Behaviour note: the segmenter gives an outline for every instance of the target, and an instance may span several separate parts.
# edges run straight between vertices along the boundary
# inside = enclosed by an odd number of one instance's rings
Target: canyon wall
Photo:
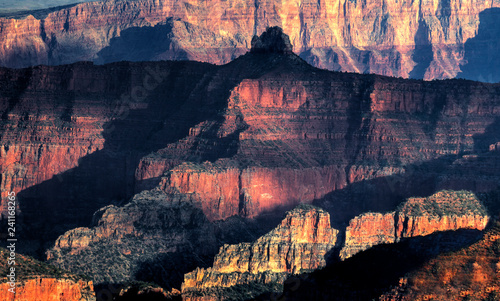
[[[115,63],[101,66],[85,63],[55,67],[43,66],[19,70],[1,69],[3,123],[1,130],[1,191],[4,196],[10,191],[19,192],[21,217],[54,239],[71,228],[89,226],[93,211],[110,204],[119,204],[142,190],[155,188],[159,183],[166,193],[194,193],[194,186],[204,212],[210,220],[224,219],[236,214],[252,218],[279,208],[286,210],[302,202],[313,202],[330,197],[333,193],[356,183],[367,183],[357,191],[366,191],[373,181],[380,180],[379,200],[367,200],[365,206],[372,208],[383,203],[390,207],[398,204],[391,197],[402,193],[405,197],[417,194],[424,186],[431,194],[436,187],[416,183],[416,177],[435,181],[444,169],[454,166],[453,174],[463,174],[461,166],[474,165],[481,170],[489,167],[488,182],[470,189],[484,191],[496,187],[498,174],[490,163],[478,166],[462,154],[488,152],[491,145],[500,140],[497,120],[500,110],[498,85],[460,81],[430,82],[408,81],[377,76],[334,73],[313,68],[296,56],[281,49],[281,53],[253,52],[223,66],[189,62]],[[67,225],[54,232],[50,227],[56,222]],[[347,220],[362,212],[344,213]],[[447,188],[444,177],[440,188]],[[466,179],[476,179],[472,174]]]
[[[205,269],[199,268],[185,275],[182,287],[183,296],[187,300],[230,300],[231,288],[235,290],[239,287],[249,286],[254,296],[262,293],[256,283],[264,286],[269,292],[273,290],[273,284],[282,284],[292,275],[308,273],[326,266],[326,261],[335,262],[338,258],[345,260],[360,252],[381,244],[393,244],[409,238],[430,235],[434,233],[467,229],[480,231],[485,229],[490,219],[484,206],[473,193],[462,191],[442,191],[426,198],[409,198],[406,202],[402,203],[397,211],[384,214],[380,213],[365,213],[351,220],[344,232],[330,228],[330,215],[321,209],[305,205],[301,205],[288,213],[286,217],[277,228],[252,243],[242,243],[234,245],[223,245],[216,256],[212,267]],[[345,240],[342,242],[337,241],[341,236]]]
[[[205,64],[188,66],[166,63],[152,63],[132,66],[128,63],[120,63],[104,66],[95,66],[90,63],[77,63],[62,67],[41,66],[23,70],[2,69],[0,73],[2,120],[0,139],[0,178],[2,215],[6,214],[6,194],[12,191],[17,192],[18,219],[26,227],[22,234],[30,236],[30,228],[36,228],[46,240],[55,239],[71,228],[88,225],[94,212],[101,207],[130,198],[134,192],[134,174],[139,159],[164,141],[174,139],[179,133],[168,129],[160,138],[148,143],[150,136],[162,129],[162,125],[173,113],[177,112],[173,118],[182,118],[181,109],[186,93],[191,93],[196,80],[211,68]],[[181,133],[184,127],[189,127],[190,120],[183,122],[172,121]],[[197,108],[211,115],[210,109],[197,107],[189,112],[195,117]],[[164,93],[170,86],[177,85],[177,93]],[[67,225],[54,230],[54,224]],[[40,235],[33,235],[33,240],[39,240]]]
[[[111,1],[83,3],[51,12],[32,12],[36,17],[24,15],[0,19],[0,65],[11,67],[23,67],[41,64],[61,64],[84,60],[100,62],[127,60],[137,61],[170,59],[183,60],[196,60],[220,64],[226,63],[250,49],[252,37],[260,34],[272,25],[282,27],[289,36],[295,52],[316,67],[361,73],[374,73],[391,76],[433,79],[461,77],[492,82],[500,80],[495,70],[499,63],[494,54],[498,51],[497,38],[500,31],[495,21],[498,17],[500,4],[497,0],[454,1],[426,0],[390,2],[379,0],[347,1],[265,1],[249,2],[199,1],[153,0],[125,1]]]
[[[333,228],[339,229],[364,212],[404,212],[396,208],[407,196],[429,196],[455,175],[476,182],[479,173],[485,185],[474,187],[475,192],[490,191],[498,186],[498,163],[498,154],[489,147],[499,141],[500,85],[457,80],[425,82],[372,75],[346,74],[313,68],[289,50],[287,40],[278,28],[270,28],[270,35],[279,40],[254,42],[259,48],[223,66],[194,62],[176,62],[114,63],[101,66],[85,63],[62,66],[44,66],[18,70],[1,68],[3,118],[1,130],[2,143],[12,149],[24,144],[38,150],[41,141],[77,149],[95,143],[97,148],[69,156],[71,165],[60,165],[63,172],[46,169],[62,160],[59,153],[15,153],[5,157],[6,162],[34,162],[25,172],[30,176],[17,176],[11,165],[3,165],[2,182],[7,190],[19,190],[21,236],[25,242],[37,240],[37,255],[48,249],[49,262],[65,269],[87,273],[98,284],[124,282],[132,279],[155,282],[166,288],[179,288],[184,275],[197,267],[208,268],[222,245],[253,241],[275,227],[284,211],[302,203],[318,204],[329,213]],[[421,214],[394,216],[392,225],[385,215],[373,217],[384,226],[401,229],[400,237],[428,234],[433,229],[484,228],[484,215],[465,210],[452,219],[428,217]],[[283,270],[279,275],[297,270],[287,266],[288,255],[276,250],[278,262],[261,264],[267,268]],[[377,230],[350,231],[378,243]],[[287,242],[282,249],[311,254],[327,249],[292,249]],[[71,129],[80,141],[55,139]],[[100,118],[86,127],[79,122],[81,116]],[[353,251],[364,249],[363,239],[352,239]],[[389,240],[390,232],[384,227],[381,242]],[[367,226],[362,216],[357,219],[361,228]],[[44,118],[51,120],[53,125],[44,128]],[[314,257],[310,266],[324,264]],[[244,244],[240,247],[249,251],[251,245]],[[467,173],[471,165],[476,166],[473,173]],[[38,172],[45,175],[37,181]]]

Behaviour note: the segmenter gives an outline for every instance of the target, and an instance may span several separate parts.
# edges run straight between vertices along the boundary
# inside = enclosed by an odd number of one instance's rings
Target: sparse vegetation
[[[260,295],[265,293],[276,292],[281,292],[283,289],[283,285],[279,283],[275,282],[265,284],[254,282],[246,284],[238,284],[230,287],[224,288],[210,288],[198,291],[188,292],[193,296],[202,297],[206,296],[215,297],[219,300],[232,301],[237,301],[250,300]]]
[[[90,278],[85,275],[80,274],[80,275],[71,274],[68,272],[58,268],[52,265],[42,262],[30,257],[19,254],[16,254],[16,275],[18,280],[29,279],[40,277],[55,278],[59,279],[63,278],[75,280],[90,280]],[[8,265],[8,261],[3,259],[5,259],[8,257],[10,252],[4,248],[0,248],[0,256],[2,259],[0,263],[0,275],[7,275],[9,267]],[[6,281],[6,278],[2,278],[1,277],[2,281]]]
[[[416,216],[423,215],[435,216],[458,215],[487,215],[487,211],[485,207],[475,194],[471,192],[463,190],[459,191],[443,190],[425,198],[410,198],[399,206],[397,210],[400,212],[410,215]]]

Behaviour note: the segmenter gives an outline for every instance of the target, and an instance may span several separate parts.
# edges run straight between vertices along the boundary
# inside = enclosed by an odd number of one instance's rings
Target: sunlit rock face
[[[31,300],[44,300],[67,301],[94,301],[96,300],[91,282],[83,281],[77,281],[62,279],[38,277],[20,282],[16,289],[16,293],[15,295],[7,290],[11,287],[6,283],[0,284],[0,296],[4,301]]]
[[[388,2],[377,0],[349,1],[261,1],[251,2],[197,1],[155,0],[123,1],[111,1],[84,3],[45,14],[0,19],[0,64],[9,67],[22,67],[40,64],[59,64],[85,60],[104,62],[127,60],[139,61],[169,59],[184,60],[189,59],[221,64],[226,63],[251,49],[253,35],[260,35],[267,27],[280,26],[289,37],[294,51],[310,63],[321,68],[362,73],[366,72],[393,76],[432,79],[460,77],[493,82],[500,80],[496,72],[499,64],[497,59],[499,30],[498,20],[500,2],[496,0],[408,1]]]
[[[310,206],[301,206],[288,212],[284,220],[273,230],[251,243],[242,243],[234,245],[224,245],[215,257],[213,266],[207,269],[197,269],[185,275],[182,290],[187,300],[197,300],[196,296],[206,292],[208,297],[211,291],[241,285],[247,285],[257,283],[265,285],[282,284],[288,275],[314,270],[325,266],[328,253],[336,246],[338,230],[331,228],[329,214],[321,209]],[[216,299],[215,295],[211,298]]]
[[[352,219],[346,229],[345,242],[340,254],[341,259],[348,258],[359,252],[379,244],[395,243],[404,238],[429,235],[436,232],[464,229],[484,230],[490,219],[486,209],[473,193],[462,191],[442,191],[426,198],[409,198],[406,202],[402,203],[397,211],[388,213],[366,213]]]

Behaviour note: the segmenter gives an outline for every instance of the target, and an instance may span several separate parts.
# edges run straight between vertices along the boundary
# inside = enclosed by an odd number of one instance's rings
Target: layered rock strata
[[[30,224],[40,229],[54,223],[67,224],[56,231],[46,228],[47,235],[57,236],[70,228],[88,225],[92,212],[103,206],[124,201],[136,192],[160,186],[168,193],[191,193],[195,184],[201,186],[195,193],[207,200],[200,205],[210,220],[224,219],[235,214],[251,217],[280,208],[289,208],[301,202],[313,202],[355,183],[367,183],[381,178],[387,191],[381,198],[392,199],[386,195],[410,194],[419,189],[412,180],[421,176],[433,183],[441,171],[418,166],[423,162],[437,160],[446,166],[450,157],[455,159],[467,153],[488,151],[491,144],[498,142],[499,86],[462,81],[422,82],[374,76],[333,73],[313,68],[287,50],[288,45],[277,52],[252,52],[224,66],[187,62],[121,63],[99,66],[85,63],[56,67],[43,66],[19,70],[1,69],[2,100],[1,157],[1,189],[4,196],[11,191],[20,192],[21,210]],[[494,167],[489,184],[477,188],[482,191],[496,187]],[[410,175],[402,185],[392,181],[392,175]],[[366,206],[370,207],[377,202],[369,199]],[[185,161],[192,162],[187,167],[179,164]],[[271,37],[284,38],[280,32]]]
[[[239,2],[203,1],[148,0],[134,1],[115,0],[83,3],[46,13],[35,12],[22,16],[0,19],[0,62],[3,66],[23,67],[41,64],[61,64],[84,60],[103,62],[126,60],[136,61],[170,59],[197,60],[221,64],[226,63],[248,50],[254,35],[259,35],[271,26],[280,26],[288,35],[296,53],[317,67],[362,73],[367,72],[385,75],[428,79],[462,77],[494,82],[500,80],[494,71],[498,64],[494,54],[498,51],[498,26],[495,21],[498,17],[500,3],[496,0],[467,2],[462,0],[446,1],[421,1],[388,3],[377,0],[349,1],[301,1],[297,2],[275,1]]]
[[[207,267],[221,245],[254,240],[264,232],[261,227],[249,228],[251,223],[300,203],[321,203],[331,212],[332,222],[339,225],[366,211],[394,211],[402,196],[435,192],[437,180],[457,160],[469,161],[474,152],[490,156],[489,146],[499,141],[498,120],[500,113],[500,85],[457,80],[426,82],[371,75],[342,74],[313,68],[289,51],[286,40],[260,44],[280,51],[254,51],[223,66],[192,62],[117,63],[100,66],[85,63],[55,67],[38,67],[19,70],[3,69],[0,84],[6,87],[3,96],[2,143],[8,145],[24,144],[38,146],[38,138],[67,145],[52,136],[75,125],[77,131],[84,132],[72,119],[87,114],[103,114],[101,123],[92,123],[103,148],[71,162],[79,164],[70,172],[46,174],[55,178],[37,184],[24,177],[4,189],[21,189],[24,182],[32,184],[18,193],[23,225],[34,231],[20,231],[50,242],[46,235],[60,236],[49,253],[50,262],[74,271],[85,271],[98,282],[119,282],[134,278],[158,283],[166,287],[179,287],[183,275],[197,266]],[[37,128],[46,117],[57,120],[49,132],[32,132],[30,115],[37,116],[33,122]],[[12,183],[9,165],[0,165],[7,170],[1,182]],[[498,176],[495,165],[484,165],[493,171],[484,177],[491,179]],[[499,185],[492,180],[479,190],[489,191]],[[269,36],[284,39],[280,31],[272,27]],[[37,174],[37,163],[26,169],[28,175]],[[91,225],[93,209],[112,204],[97,212]],[[93,135],[80,142],[90,144]],[[464,165],[456,164],[458,174]],[[136,196],[127,205],[128,196]]]
[[[93,286],[86,281],[76,281],[65,279],[47,278],[39,277],[41,278],[28,279],[21,282],[16,286],[16,293],[13,294],[7,290],[11,287],[6,283],[0,284],[0,299],[7,301],[20,301],[43,300],[66,301],[96,301],[93,290]]]
[[[363,214],[351,220],[346,230],[344,246],[340,252],[341,259],[346,259],[359,252],[379,244],[395,243],[405,238],[428,235],[440,231],[451,231],[461,229],[469,229],[484,230],[489,222],[489,217],[486,209],[473,193],[462,191],[441,191],[426,198],[411,198],[399,206],[397,211],[384,214],[380,213],[369,213]]]
[[[284,220],[274,229],[252,243],[243,243],[235,245],[223,245],[216,256],[212,267],[207,269],[197,269],[185,275],[182,287],[182,293],[189,299],[191,295],[198,295],[205,290],[218,289],[254,283],[266,284],[283,283],[287,275],[299,273],[316,269],[325,266],[328,253],[335,247],[339,231],[330,227],[330,217],[328,213],[318,208],[302,205],[287,213]]]

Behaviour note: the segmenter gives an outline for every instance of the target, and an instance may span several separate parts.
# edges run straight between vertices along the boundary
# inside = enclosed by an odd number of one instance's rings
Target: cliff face
[[[185,275],[182,287],[183,294],[188,298],[216,289],[221,289],[238,285],[248,285],[252,283],[268,284],[282,284],[287,275],[315,269],[325,266],[328,252],[336,246],[338,230],[331,228],[329,214],[318,208],[303,205],[287,213],[284,220],[274,229],[252,243],[242,243],[234,245],[223,245],[216,256],[212,267],[207,269],[197,269]]]
[[[496,22],[500,2],[482,0],[467,2],[462,0],[446,1],[402,1],[391,3],[377,0],[349,1],[258,1],[254,3],[243,2],[197,1],[156,0],[124,1],[115,0],[79,4],[43,15],[0,19],[0,61],[3,66],[16,67],[44,64],[58,64],[86,60],[101,62],[128,60],[189,59],[224,64],[250,49],[253,35],[260,35],[268,26],[281,26],[289,36],[295,52],[317,67],[362,73],[367,72],[396,76],[432,79],[460,76],[489,81],[499,81],[494,71],[494,53],[498,51],[494,36],[498,31]],[[479,53],[484,57],[483,61],[475,56]]]
[[[176,167],[167,172],[160,184],[161,189],[167,192],[173,192],[197,196],[203,202],[199,204],[210,220],[224,219],[234,215],[239,215],[247,217],[255,217],[262,213],[280,208],[284,209],[293,207],[301,203],[307,203],[322,197],[327,193],[337,188],[341,185],[345,185],[345,180],[340,169],[331,166],[299,169],[288,168],[252,167],[242,169],[232,167],[222,168],[210,163],[202,164],[184,164]]]
[[[178,111],[200,76],[210,67],[202,63],[188,66],[166,63],[135,64],[123,63],[97,67],[87,62],[61,67],[49,67],[45,66],[22,70],[1,69],[0,73],[2,90],[0,103],[2,114],[0,141],[0,181],[3,216],[6,209],[6,194],[14,190],[18,196],[18,216],[21,222],[26,217],[26,229],[35,228],[44,234],[30,237],[37,241],[41,236],[48,240],[53,239],[71,228],[89,224],[93,212],[106,205],[119,202],[132,196],[134,191],[134,173],[140,157],[157,148],[157,143],[174,138],[180,133],[169,130],[158,139],[148,140],[174,112],[176,118],[183,115]],[[160,85],[163,81],[177,86],[177,92],[166,95],[165,91],[170,89],[169,85]],[[180,131],[189,126],[188,122],[175,122]],[[22,232],[28,236],[32,231],[27,230]],[[57,222],[59,229],[52,228]],[[191,109],[192,116],[198,115]]]
[[[484,230],[488,224],[489,218],[485,207],[473,193],[462,191],[442,191],[426,198],[410,198],[400,206],[398,211],[384,214],[378,213],[368,213],[358,216],[351,220],[346,230],[345,242],[340,254],[341,259],[346,259],[359,252],[379,244],[395,243],[404,238],[429,235],[435,232],[463,229],[469,229]]]
[[[229,297],[231,290],[245,285],[253,288],[253,292],[258,295],[259,291],[255,283],[266,286],[269,291],[273,290],[272,285],[276,283],[283,284],[288,275],[311,272],[326,266],[325,258],[334,254],[334,250],[339,250],[340,259],[345,260],[360,252],[381,244],[395,244],[409,238],[426,236],[439,232],[466,230],[484,230],[489,220],[485,207],[473,193],[462,191],[442,191],[426,198],[411,198],[399,206],[397,211],[384,214],[380,213],[366,213],[352,219],[345,231],[342,248],[337,241],[339,231],[330,228],[330,216],[324,211],[317,209],[303,209],[307,205],[302,205],[290,212],[277,228],[252,243],[242,243],[234,245],[224,245],[216,256],[212,267],[207,269],[197,269],[184,276],[183,293],[188,300],[198,300],[196,296],[205,296],[205,300],[224,300]]]
[[[11,287],[6,283],[0,284],[0,299],[8,301],[52,300],[69,301],[89,301],[96,300],[94,295],[92,283],[91,282],[81,281],[76,282],[72,280],[48,278],[36,278],[23,281],[17,286],[15,295],[11,293],[7,290]]]
[[[0,296],[1,300],[12,301],[23,300],[21,301],[40,300],[69,301],[95,301],[96,299],[94,291],[93,282],[74,275],[70,274],[55,267],[38,261],[32,258],[19,254],[15,254],[15,265],[8,265],[8,260],[10,251],[0,247],[0,256],[5,259],[0,264],[0,272],[5,276],[0,283]],[[10,268],[15,267],[14,273],[16,278],[15,283],[15,294],[8,290],[12,288],[7,277],[11,273]]]
[[[343,247],[340,254],[341,259],[345,259],[350,257],[357,253],[365,250],[375,245],[393,243],[397,240],[395,233],[394,214],[392,213],[383,214],[379,213],[367,213],[356,217],[350,221],[349,225],[346,229],[344,246]]]

